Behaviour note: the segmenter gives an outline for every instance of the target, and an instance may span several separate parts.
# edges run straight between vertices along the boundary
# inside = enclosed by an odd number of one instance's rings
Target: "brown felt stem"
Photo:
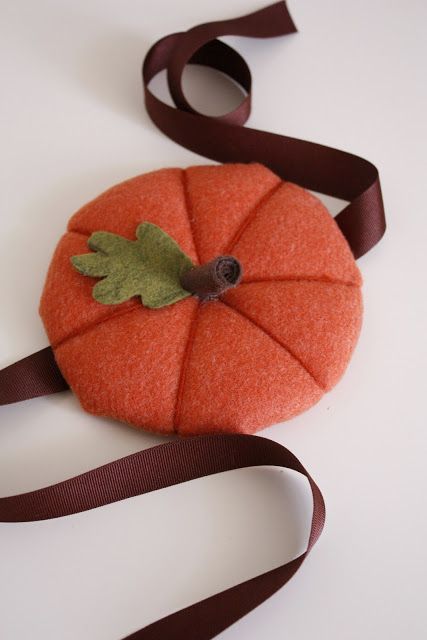
[[[181,284],[183,288],[202,299],[215,299],[228,289],[235,286],[240,282],[242,274],[242,269],[238,260],[232,256],[220,256],[205,264],[192,268],[184,273],[181,277]]]

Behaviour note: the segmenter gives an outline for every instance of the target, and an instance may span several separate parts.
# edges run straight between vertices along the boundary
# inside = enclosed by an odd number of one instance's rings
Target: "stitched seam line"
[[[196,256],[198,264],[202,264],[201,263],[198,247],[196,242],[196,238],[195,227],[193,221],[193,211],[189,192],[188,183],[188,178],[187,173],[185,169],[181,170],[182,182],[182,186],[183,190],[185,207],[187,214],[192,238]]]
[[[101,324],[135,311],[140,308],[140,303],[136,303],[135,305],[130,308],[122,309],[116,312],[110,313],[109,315],[103,316],[97,320],[84,326],[73,332],[72,332],[57,342],[51,345],[54,350],[55,349],[61,346],[65,343],[72,339],[83,335],[87,333],[96,327]]]
[[[249,316],[244,313],[239,309],[234,307],[228,302],[221,299],[222,304],[223,304],[239,315],[244,318],[279,345],[296,361],[297,361],[300,365],[312,379],[319,388],[324,392],[328,391],[317,379],[300,358],[286,345],[266,329],[259,324],[255,321]]]
[[[243,221],[235,234],[228,245],[224,253],[229,254],[233,250],[243,234],[245,232],[257,215],[259,211],[272,197],[285,183],[283,181],[279,181],[279,183],[275,185],[268,192],[263,195],[254,207],[250,211],[246,217]]]
[[[323,278],[319,278],[301,277],[295,276],[297,277],[270,278],[261,278],[259,279],[255,278],[242,281],[239,286],[246,284],[260,283],[283,282],[302,282],[335,285],[345,286],[355,288],[361,288],[358,284],[351,282],[335,280],[330,280]]]
[[[198,317],[200,305],[198,304],[191,320],[185,350],[183,356],[178,387],[177,391],[173,421],[173,427],[174,433],[179,433],[179,425],[183,403],[184,391],[187,375],[188,367],[191,355],[198,322]]]
[[[88,239],[92,234],[92,232],[86,231],[82,229],[69,229],[67,228],[66,232],[68,233],[72,233],[83,236]]]

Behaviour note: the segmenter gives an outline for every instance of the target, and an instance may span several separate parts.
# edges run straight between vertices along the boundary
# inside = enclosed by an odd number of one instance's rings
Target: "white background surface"
[[[360,342],[343,381],[312,410],[286,424],[273,426],[261,434],[287,445],[305,463],[323,489],[329,511],[325,533],[301,571],[283,591],[221,635],[224,640],[290,639],[393,639],[425,637],[426,510],[425,506],[426,402],[426,269],[425,150],[426,84],[425,80],[427,4],[423,1],[365,0],[290,0],[290,8],[301,33],[279,41],[232,40],[248,60],[254,75],[254,107],[250,125],[339,147],[365,156],[379,166],[390,230],[380,246],[359,261],[364,276],[365,320]],[[150,122],[141,105],[140,63],[150,44],[163,35],[209,20],[237,16],[262,6],[259,0],[216,0],[215,4],[193,0],[37,0],[1,0],[0,33],[1,106],[0,191],[0,366],[4,366],[48,344],[36,310],[50,256],[69,216],[83,203],[111,185],[133,175],[164,166],[187,166],[204,160],[165,139]],[[0,637],[6,639],[116,640],[167,613],[275,566],[296,555],[305,545],[311,503],[303,481],[270,469],[228,473],[53,522],[0,525]],[[84,414],[69,392],[0,409],[0,496],[43,487],[163,440],[116,423]],[[211,74],[207,81],[197,70],[187,75],[187,90],[194,104],[218,113],[236,103],[236,90]]]

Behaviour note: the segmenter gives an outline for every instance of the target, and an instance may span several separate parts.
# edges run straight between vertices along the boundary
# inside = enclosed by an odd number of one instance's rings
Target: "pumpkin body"
[[[263,166],[234,164],[160,170],[134,178],[110,189],[75,213],[53,256],[39,308],[60,370],[86,410],[94,414],[112,417],[138,427],[162,433],[198,434],[212,432],[250,432],[301,413],[319,400],[323,393],[333,387],[345,370],[360,331],[362,311],[360,274],[348,245],[329,212],[313,195],[293,184],[284,182]],[[159,226],[171,236],[195,264],[205,263],[220,254],[233,254],[243,266],[243,281],[217,300],[204,302],[193,296],[161,309],[146,309],[136,297],[119,305],[104,305],[92,299],[91,290],[97,279],[82,276],[71,266],[70,257],[87,251],[87,240],[93,231],[105,230],[133,240],[137,226],[146,220]]]

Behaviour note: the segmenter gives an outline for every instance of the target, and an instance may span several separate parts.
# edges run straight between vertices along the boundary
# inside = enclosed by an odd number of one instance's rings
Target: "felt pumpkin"
[[[40,313],[62,373],[86,410],[97,415],[109,416],[144,429],[165,433],[250,432],[297,415],[317,402],[342,376],[357,340],[362,320],[361,277],[349,246],[329,213],[318,199],[295,184],[284,182],[260,164],[230,164],[218,166],[198,166],[185,169],[164,169],[130,179],[108,190],[73,215],[53,257],[41,300]],[[176,257],[174,283],[166,292],[159,283],[157,263],[140,278],[137,261],[150,254],[155,262],[164,248]],[[224,278],[231,285],[227,290],[197,291],[197,274],[204,274],[202,265],[218,268],[215,257],[226,255]],[[185,284],[184,274],[195,278],[196,286]]]

